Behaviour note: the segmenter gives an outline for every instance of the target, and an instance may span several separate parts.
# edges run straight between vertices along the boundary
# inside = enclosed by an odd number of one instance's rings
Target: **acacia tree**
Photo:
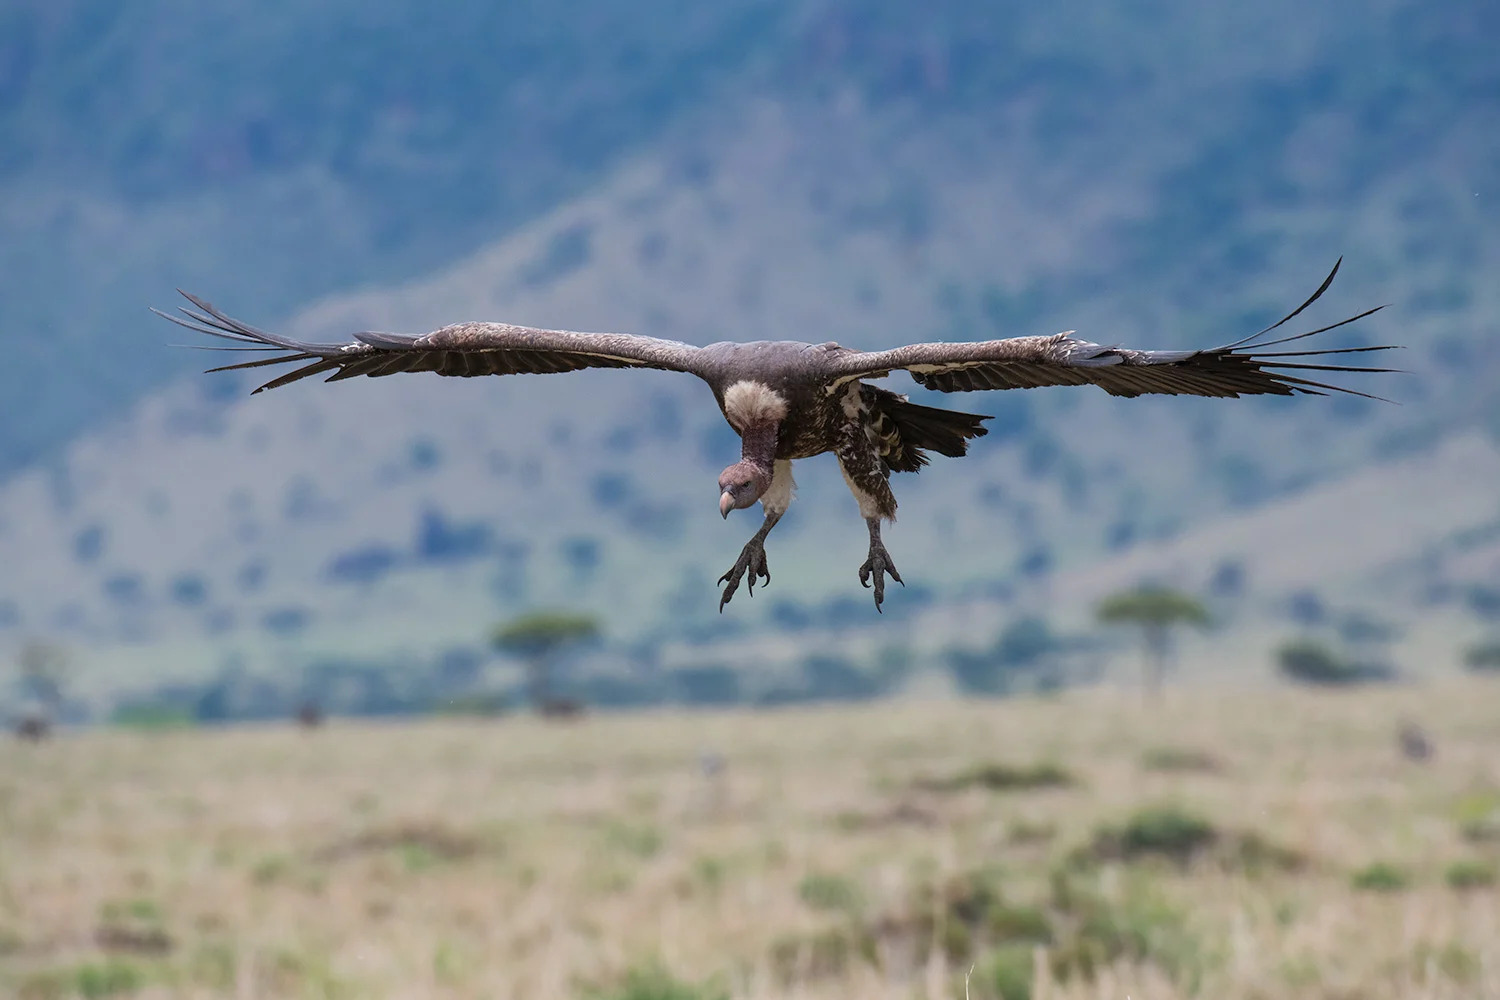
[[[596,639],[601,631],[597,619],[590,615],[555,611],[541,611],[522,616],[496,629],[491,642],[498,651],[524,659],[526,665],[528,693],[533,705],[539,709],[548,704],[552,697],[552,677],[558,654],[566,648]]]
[[[1202,628],[1210,624],[1210,616],[1202,603],[1189,594],[1162,586],[1146,585],[1111,595],[1101,602],[1095,613],[1100,623],[1138,626],[1142,632],[1144,660],[1144,686],[1148,694],[1153,696],[1159,693],[1171,654],[1171,631],[1177,625],[1192,625]]]

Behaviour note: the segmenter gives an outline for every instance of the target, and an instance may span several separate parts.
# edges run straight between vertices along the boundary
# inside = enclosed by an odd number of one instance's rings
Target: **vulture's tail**
[[[926,451],[933,451],[948,457],[960,457],[966,454],[968,439],[984,436],[988,431],[981,424],[992,417],[935,408],[912,403],[895,393],[877,387],[865,386],[875,391],[877,397],[872,401],[874,411],[885,419],[879,421],[882,430],[893,424],[895,432],[891,450],[885,456],[886,464],[895,472],[915,472],[928,462]]]

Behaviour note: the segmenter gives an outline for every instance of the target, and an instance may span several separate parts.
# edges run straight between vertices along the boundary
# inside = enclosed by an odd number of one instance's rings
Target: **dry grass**
[[[897,704],[768,713],[598,717],[568,728],[527,721],[332,724],[315,734],[282,728],[143,734],[108,732],[0,749],[0,993],[18,996],[673,998],[786,997],[870,999],[963,996],[966,969],[973,998],[1037,998],[1500,998],[1500,910],[1492,880],[1451,876],[1456,864],[1493,872],[1500,842],[1470,835],[1500,788],[1500,686],[1474,683],[1437,688],[1323,693],[1285,691],[1171,694],[1160,707],[1094,692],[1041,701]],[[1147,811],[1154,830],[1186,825],[1207,848],[1175,858],[1101,856],[1086,849]],[[1075,781],[1039,789],[923,788],[924,777],[1053,761]],[[1400,759],[1393,732],[1399,717],[1419,717],[1437,742],[1436,759],[1421,765]],[[1224,767],[1165,771],[1150,765],[1152,747],[1192,746]],[[1224,847],[1247,839],[1297,854],[1299,865],[1251,864]],[[1405,887],[1363,892],[1356,874],[1380,863],[1402,872]],[[725,754],[724,772],[705,775],[696,762],[705,747]]]

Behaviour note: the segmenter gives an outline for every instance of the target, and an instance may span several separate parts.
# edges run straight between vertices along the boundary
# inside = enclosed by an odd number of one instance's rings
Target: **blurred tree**
[[[1478,673],[1492,673],[1500,675],[1500,640],[1492,640],[1471,646],[1465,651],[1464,658],[1465,665],[1470,671]]]
[[[1177,625],[1193,625],[1201,628],[1210,624],[1210,616],[1201,602],[1189,594],[1161,586],[1146,585],[1111,595],[1098,606],[1096,613],[1101,623],[1135,625],[1142,629],[1145,662],[1144,685],[1149,696],[1159,693],[1171,652],[1171,630]]]
[[[1045,672],[1048,662],[1072,643],[1055,634],[1048,622],[1040,618],[1026,617],[1013,621],[1003,630],[989,649],[974,651],[952,648],[946,655],[947,665],[959,689],[965,694],[1002,695],[1010,693],[1014,688],[1018,675],[1029,674],[1040,676]]]
[[[67,682],[72,668],[71,658],[63,647],[46,641],[32,640],[23,645],[17,660],[22,697],[27,704],[23,723],[28,727],[27,738],[39,739],[46,735],[60,714]]]
[[[528,691],[535,708],[542,709],[552,698],[552,676],[557,654],[566,647],[594,640],[600,634],[599,621],[592,615],[555,611],[541,611],[522,616],[499,628],[493,633],[492,644],[500,652],[520,658],[526,662]]]
[[[1393,680],[1396,675],[1395,669],[1388,664],[1359,661],[1340,654],[1325,643],[1312,638],[1303,637],[1289,641],[1281,646],[1277,653],[1278,668],[1285,677],[1299,682],[1327,686],[1339,686]]]

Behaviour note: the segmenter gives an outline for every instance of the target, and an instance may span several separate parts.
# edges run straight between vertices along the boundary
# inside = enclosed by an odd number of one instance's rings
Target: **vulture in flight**
[[[701,347],[647,336],[545,330],[492,322],[463,322],[417,336],[363,331],[344,344],[307,344],[236,321],[198,297],[182,292],[194,308],[180,307],[181,317],[157,314],[198,332],[240,343],[221,350],[264,351],[272,356],[211,369],[221,371],[291,363],[300,365],[261,386],[257,392],[325,373],[328,381],[409,372],[462,376],[559,373],[588,368],[650,368],[692,374],[707,382],[724,417],[742,439],[742,454],[717,479],[720,515],[761,502],[764,521],[721,579],[720,611],[749,574],[749,589],[771,579],[763,543],[794,498],[793,461],[833,451],[869,530],[869,554],[857,573],[863,587],[872,587],[877,611],[884,600],[885,577],[902,580],[881,538],[881,522],[894,519],[897,506],[889,481],[892,472],[919,472],[931,452],[960,458],[990,417],[917,405],[894,391],[866,383],[902,369],[925,388],[946,392],[1092,384],[1123,398],[1154,393],[1219,397],[1341,393],[1380,398],[1315,380],[1324,372],[1384,372],[1392,370],[1325,363],[1326,356],[1389,349],[1394,345],[1288,351],[1282,345],[1352,323],[1380,307],[1311,331],[1270,340],[1261,339],[1298,315],[1328,290],[1342,257],[1315,293],[1286,317],[1256,334],[1221,347],[1199,350],[1142,350],[1096,344],[1065,333],[976,342],[922,343],[867,353],[831,342],[816,344],[791,341],[723,342]]]

